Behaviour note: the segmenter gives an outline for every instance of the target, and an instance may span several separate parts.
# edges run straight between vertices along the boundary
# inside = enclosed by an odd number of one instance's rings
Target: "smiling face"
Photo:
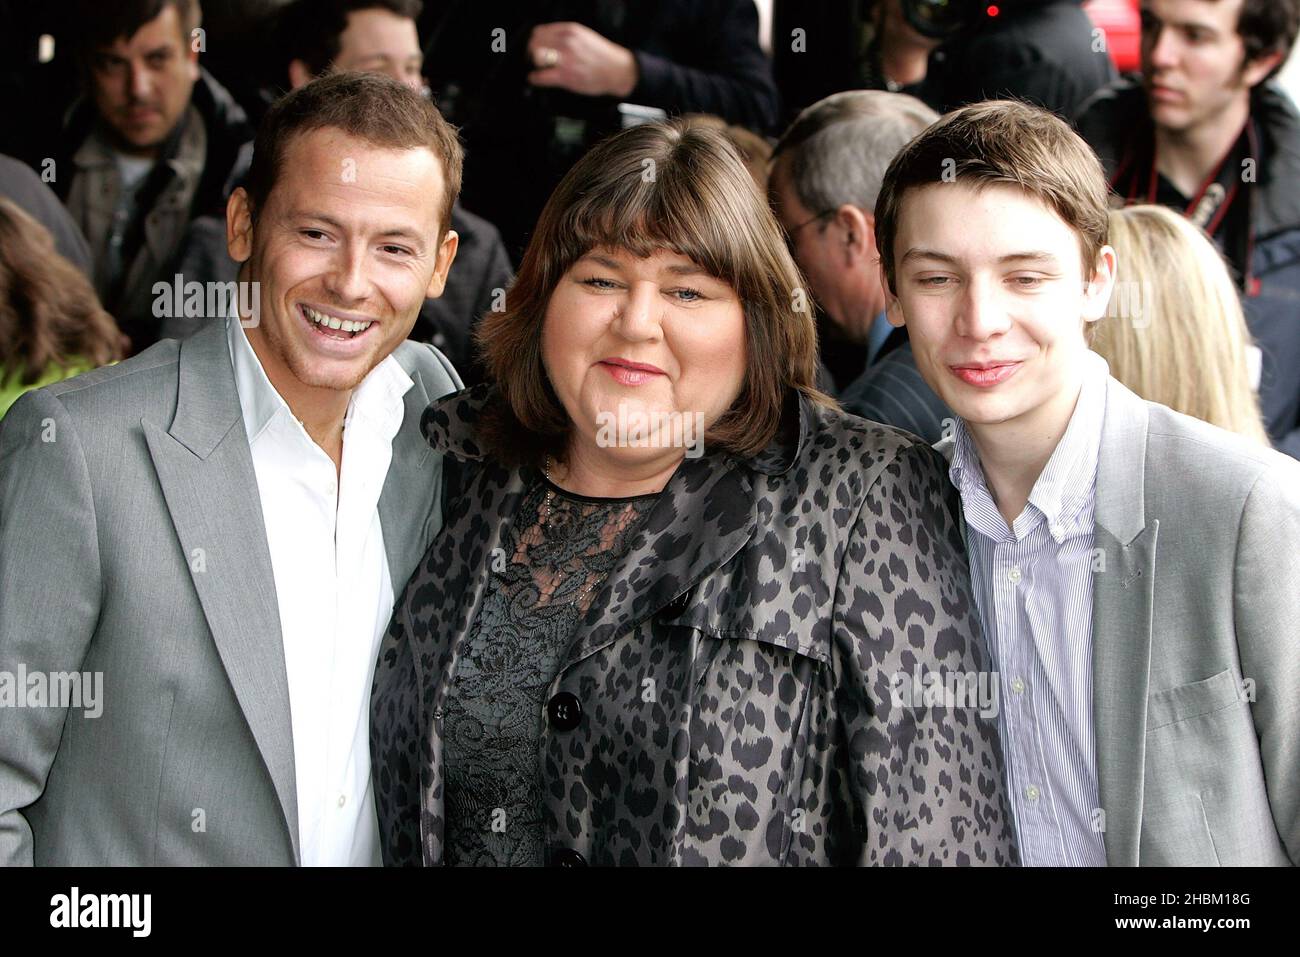
[[[643,259],[619,249],[595,249],[583,256],[563,275],[550,297],[542,331],[542,358],[550,383],[574,426],[570,447],[599,460],[626,462],[678,457],[684,453],[663,428],[647,436],[645,447],[612,446],[600,438],[600,423],[623,418],[668,424],[687,415],[707,428],[732,406],[742,387],[746,365],[745,316],[738,296],[728,283],[708,275],[686,257],[665,250]]]
[[[896,285],[889,309],[890,322],[906,325],[919,369],[928,383],[952,410],[974,426],[996,426],[1006,423],[1053,430],[1069,419],[1082,377],[1082,358],[1087,349],[1082,326],[1104,315],[1114,278],[1114,252],[1105,246],[1096,273],[1084,279],[1079,236],[1055,212],[1012,185],[995,184],[976,189],[958,182],[937,184],[909,190],[903,196],[895,241]]]
[[[1142,21],[1141,59],[1144,85],[1152,118],[1156,126],[1175,131],[1194,129],[1235,107],[1244,109],[1251,87],[1262,81],[1272,69],[1281,54],[1245,64],[1245,46],[1236,28],[1243,0],[1144,0],[1141,13]]]
[[[424,298],[441,294],[458,241],[450,229],[440,244],[437,240],[445,179],[439,161],[429,148],[380,149],[332,127],[298,133],[284,148],[283,170],[253,222],[244,190],[237,191],[228,210],[228,234],[231,257],[245,264],[240,279],[260,282],[260,322],[246,333],[272,383],[285,397],[317,390],[350,391],[408,336]]]
[[[155,19],[144,24],[130,38],[120,37],[109,46],[95,50],[90,57],[90,88],[98,114],[112,134],[119,149],[133,154],[151,155],[174,128],[190,101],[193,86],[199,76],[197,55],[182,32],[180,16],[174,6],[166,5]]]

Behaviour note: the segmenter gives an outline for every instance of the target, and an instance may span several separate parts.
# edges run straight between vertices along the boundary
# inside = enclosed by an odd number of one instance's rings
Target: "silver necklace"
[[[542,507],[541,524],[545,527],[549,527],[551,514],[551,506],[554,496],[553,484],[549,472],[549,455],[544,456],[543,472],[548,484],[545,499]],[[578,594],[573,603],[575,606],[580,605],[604,576],[600,576],[586,585]]]

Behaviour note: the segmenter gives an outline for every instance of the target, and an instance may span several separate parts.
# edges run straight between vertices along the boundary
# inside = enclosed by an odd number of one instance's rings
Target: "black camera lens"
[[[936,39],[945,39],[954,34],[970,23],[980,10],[982,0],[901,0],[902,11],[909,24],[924,36]]]

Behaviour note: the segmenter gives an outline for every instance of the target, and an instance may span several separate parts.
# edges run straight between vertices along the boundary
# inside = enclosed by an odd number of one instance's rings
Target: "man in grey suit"
[[[385,76],[339,74],[297,90],[272,108],[259,132],[250,179],[227,206],[227,245],[241,266],[238,308],[183,342],[164,341],[133,359],[25,396],[0,423],[0,864],[367,864],[379,861],[368,751],[368,701],[377,648],[395,597],[440,525],[441,462],[422,439],[419,420],[429,401],[461,386],[457,374],[434,348],[404,341],[424,298],[440,294],[458,245],[448,214],[460,187],[461,153],[455,134],[429,101]]]
[[[973,589],[1001,689],[1000,729],[1023,863],[1030,865],[1295,865],[1300,856],[1300,466],[1277,452],[1139,398],[1109,376],[1105,361],[1087,349],[1090,324],[1105,316],[1116,275],[1115,253],[1107,244],[1107,187],[1096,155],[1062,121],[1046,112],[1015,102],[988,102],[950,113],[903,149],[886,175],[877,212],[877,235],[892,322],[906,324],[921,373],[959,418],[943,443],[965,520]]]

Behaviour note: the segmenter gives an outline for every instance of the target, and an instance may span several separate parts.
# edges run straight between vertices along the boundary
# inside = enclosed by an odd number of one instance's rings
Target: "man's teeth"
[[[302,306],[304,313],[311,321],[334,330],[339,330],[351,333],[364,331],[372,323],[368,321],[358,321],[342,320],[316,311],[308,307]]]

